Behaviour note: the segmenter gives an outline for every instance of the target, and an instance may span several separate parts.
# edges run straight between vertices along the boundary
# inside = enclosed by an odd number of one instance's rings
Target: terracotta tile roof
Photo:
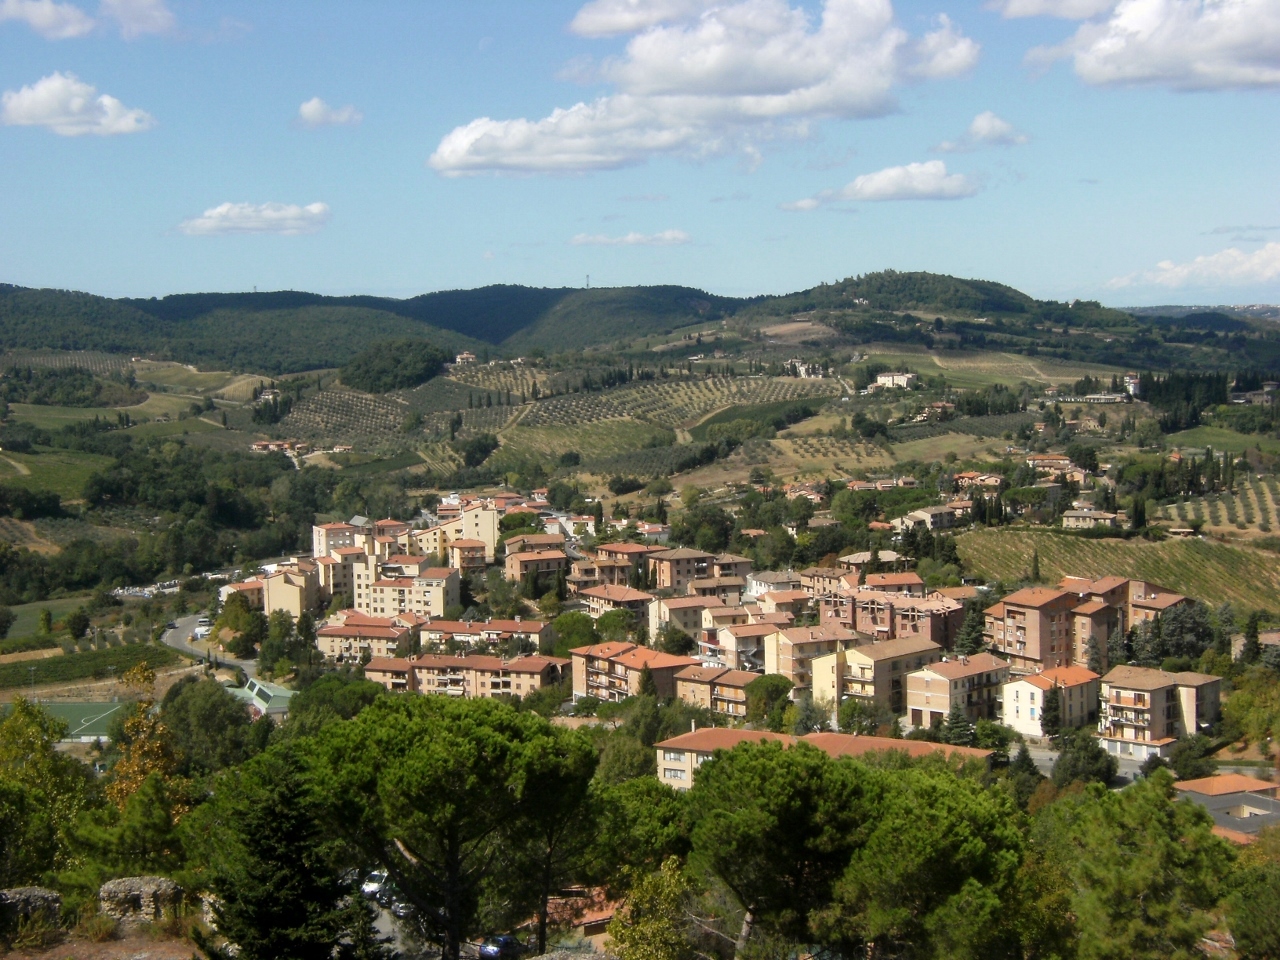
[[[913,572],[904,573],[889,573],[867,574],[866,579],[866,586],[873,588],[886,585],[923,585],[924,581],[919,575]]]
[[[580,591],[580,595],[594,598],[613,603],[640,602],[646,602],[655,599],[652,595],[632,588],[618,585],[607,584],[588,588]]]
[[[1100,679],[1099,675],[1084,667],[1071,665],[1053,668],[1043,671],[1042,675],[1052,682],[1062,686],[1074,686]]]
[[[920,637],[901,637],[892,639],[863,644],[850,650],[850,654],[859,654],[873,661],[891,659],[896,657],[941,650],[941,645]],[[927,666],[929,670],[942,664],[935,663]]]
[[[1073,597],[1071,593],[1067,591],[1043,587],[1026,587],[1004,598],[1003,603],[1006,607],[1011,605],[1020,607],[1039,608],[1049,605],[1065,597]]]
[[[966,657],[960,657],[930,664],[922,668],[950,680],[954,680],[1008,668],[1009,663],[988,653],[983,652]]]
[[[1220,796],[1226,794],[1275,790],[1278,785],[1273,782],[1235,773],[1225,773],[1201,779],[1182,781],[1175,784],[1177,790],[1208,796]]]
[[[656,744],[657,748],[709,753],[719,749],[731,749],[741,743],[779,742],[787,746],[793,745],[796,741],[794,737],[788,735],[764,731],[707,727],[684,734]]]

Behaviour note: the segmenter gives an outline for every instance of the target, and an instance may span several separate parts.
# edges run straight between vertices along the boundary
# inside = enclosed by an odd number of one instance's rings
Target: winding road
[[[162,636],[163,643],[189,656],[208,659],[212,656],[217,658],[219,666],[237,667],[243,670],[248,677],[254,677],[256,672],[256,660],[239,660],[222,653],[213,653],[189,643],[201,615],[198,614],[178,619],[174,628],[166,630]]]

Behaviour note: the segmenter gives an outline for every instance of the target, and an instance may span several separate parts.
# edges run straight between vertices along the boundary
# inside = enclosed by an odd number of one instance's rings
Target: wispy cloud
[[[117,21],[124,39],[135,39],[143,35],[171,33],[176,25],[176,19],[163,0],[102,0],[101,12],[104,16]]]
[[[0,22],[11,21],[24,23],[45,39],[61,40],[84,36],[93,30],[96,22],[77,6],[67,3],[59,3],[52,0],[0,0]]]
[[[569,242],[574,245],[619,246],[673,246],[691,243],[691,237],[684,230],[669,229],[653,234],[644,234],[637,232],[632,232],[619,236],[577,234]]]
[[[62,136],[98,135],[102,136],[142,132],[155,125],[154,118],[143,110],[127,108],[115,97],[98,93],[97,89],[70,73],[56,72],[16,91],[6,91],[0,98],[0,117],[7,126],[43,126]]]
[[[227,202],[206,210],[199,216],[183,221],[179,226],[179,231],[192,236],[207,236],[241,234],[271,234],[291,236],[318,232],[330,220],[330,209],[327,204],[318,202],[303,206],[273,202],[259,204]]]

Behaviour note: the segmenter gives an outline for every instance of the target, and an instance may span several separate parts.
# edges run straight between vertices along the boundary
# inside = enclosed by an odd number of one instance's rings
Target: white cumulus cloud
[[[314,97],[300,105],[298,113],[298,120],[303,126],[314,127],[330,125],[349,125],[361,123],[363,114],[351,104],[338,108],[332,107],[319,97]]]
[[[1194,90],[1280,86],[1280,0],[1120,0],[1106,17],[1082,24],[1071,38],[1058,46],[1033,49],[1028,56],[1031,63],[1070,58],[1077,76],[1092,85],[1158,84],[1181,90]]]
[[[1270,282],[1280,280],[1280,242],[1270,242],[1250,254],[1233,247],[1180,264],[1168,260],[1158,263],[1154,270],[1115,279],[1110,282],[1111,287],[1125,287],[1137,284],[1156,285],[1168,287],[1245,285]]]
[[[986,146],[1009,146],[1025,144],[1028,140],[1027,136],[1016,129],[1013,124],[1003,119],[991,111],[984,111],[974,118],[965,132],[954,141],[944,141],[934,149],[944,152],[964,152]]]
[[[55,2],[51,0],[0,0],[0,22],[9,21],[23,22],[46,39],[66,39],[87,35],[94,27],[94,20],[73,4]]]
[[[915,41],[895,23],[891,0],[824,0],[818,16],[785,0],[724,0],[715,4],[693,0],[594,0],[580,10],[572,28],[584,34],[631,33],[623,55],[605,60],[595,70],[596,78],[614,84],[615,92],[556,110],[539,119],[476,118],[444,135],[428,162],[437,172],[452,176],[484,172],[531,173],[609,169],[640,163],[654,154],[671,153],[697,157],[739,150],[751,158],[763,139],[807,135],[818,120],[876,117],[895,108],[894,87],[910,79],[952,76],[974,65],[979,47],[942,17],[934,31]]]
[[[236,234],[260,234],[297,235],[314,233],[323,228],[330,218],[330,209],[327,204],[318,202],[304,206],[271,202],[260,204],[227,202],[204,211],[202,215],[183,221],[178,227],[185,235],[206,236]]]
[[[0,98],[0,117],[5,125],[46,127],[63,136],[128,134],[144,131],[154,126],[154,118],[143,110],[127,108],[117,98],[104,94],[99,95],[97,89],[70,73],[56,72],[16,91],[6,91]]]
[[[952,200],[970,197],[978,192],[979,184],[971,178],[959,173],[948,173],[944,161],[934,160],[926,162],[894,166],[859,176],[842,188],[834,190],[825,190],[812,197],[781,204],[780,209],[796,212],[812,211],[823,205],[839,201]]]
[[[164,0],[101,0],[101,14],[116,21],[119,25],[122,35],[126,40],[149,34],[165,34],[173,30],[176,22],[174,15],[167,7]]]
[[[915,76],[933,79],[958,76],[968,72],[976,65],[980,54],[980,46],[970,38],[963,36],[954,26],[948,16],[942,14],[937,18],[938,28],[922,37],[915,45],[916,61],[909,70]]]
[[[569,241],[573,245],[624,246],[671,246],[687,244],[692,240],[686,232],[676,229],[670,229],[652,234],[644,234],[637,232],[632,232],[619,236],[577,234]]]

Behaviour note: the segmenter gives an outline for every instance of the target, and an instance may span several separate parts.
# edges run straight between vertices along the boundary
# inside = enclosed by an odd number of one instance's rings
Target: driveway
[[[176,627],[167,630],[162,634],[163,643],[190,656],[208,659],[216,657],[220,666],[238,667],[244,671],[248,677],[254,677],[256,673],[256,660],[240,660],[232,658],[223,653],[209,651],[208,644],[203,643],[196,645],[188,641],[192,636],[201,615],[197,614],[176,620]]]

